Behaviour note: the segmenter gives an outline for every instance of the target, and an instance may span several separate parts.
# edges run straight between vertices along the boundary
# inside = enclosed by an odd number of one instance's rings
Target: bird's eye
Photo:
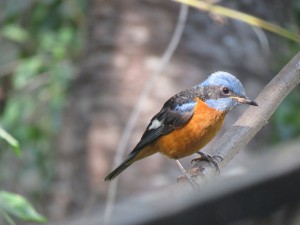
[[[222,94],[227,95],[231,92],[230,91],[229,88],[225,87],[222,87],[221,90]]]

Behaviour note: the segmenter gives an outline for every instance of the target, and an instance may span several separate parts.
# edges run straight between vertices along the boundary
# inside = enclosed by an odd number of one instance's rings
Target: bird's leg
[[[195,189],[199,188],[199,185],[192,179],[190,174],[187,172],[179,161],[180,160],[176,160],[176,162],[178,166],[191,185],[191,186]]]
[[[204,160],[212,164],[213,164],[213,165],[216,169],[219,175],[220,173],[220,169],[218,165],[218,162],[222,161],[224,159],[220,156],[212,156],[203,152],[200,152],[200,151],[196,153],[200,155],[200,157],[193,159],[192,159],[191,163],[196,162],[202,161]]]

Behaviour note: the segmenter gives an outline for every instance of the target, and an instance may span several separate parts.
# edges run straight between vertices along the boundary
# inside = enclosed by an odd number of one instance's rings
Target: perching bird
[[[128,156],[126,160],[108,175],[105,180],[112,180],[133,163],[139,160],[159,152],[175,160],[185,157],[197,152],[203,147],[215,136],[222,126],[226,113],[241,104],[247,104],[257,106],[257,103],[249,99],[246,95],[242,84],[236,77],[226,72],[219,71],[212,74],[203,82],[193,87],[183,91],[173,96],[164,104],[162,108],[151,120],[140,140],[136,146]],[[205,154],[200,155],[205,156]]]

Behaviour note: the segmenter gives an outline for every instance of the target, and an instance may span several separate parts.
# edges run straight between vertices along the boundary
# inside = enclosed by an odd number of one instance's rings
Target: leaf
[[[205,11],[223,16],[242,21],[249,24],[269,31],[277,34],[294,41],[299,43],[300,41],[300,37],[299,35],[292,32],[279,26],[266,21],[248,14],[244,13],[228,8],[203,1],[193,0],[173,0]]]
[[[1,35],[6,38],[13,41],[20,43],[24,43],[27,39],[28,41],[29,36],[28,32],[20,26],[18,25],[5,25],[1,31]]]
[[[0,208],[2,208],[5,212],[9,214],[17,217],[20,219],[27,221],[38,222],[43,223],[47,221],[47,219],[38,213],[36,211],[27,200],[23,197],[17,194],[12,193],[4,191],[0,191]]]
[[[21,154],[19,143],[15,138],[8,133],[1,127],[0,128],[0,137],[7,141],[13,148],[14,154],[18,156]]]

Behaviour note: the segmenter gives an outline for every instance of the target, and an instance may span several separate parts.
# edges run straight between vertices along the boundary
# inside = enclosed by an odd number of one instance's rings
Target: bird
[[[259,106],[256,102],[248,98],[241,82],[233,75],[227,72],[219,71],[211,74],[207,79],[200,83],[175,95],[166,101],[162,108],[151,120],[143,134],[140,140],[124,161],[115,169],[104,178],[105,181],[111,181],[131,165],[137,161],[145,158],[159,152],[168,157],[177,161],[178,165],[181,166],[179,159],[197,153],[207,160],[213,158],[209,155],[199,151],[202,148],[214,138],[223,125],[224,119],[227,113],[241,104],[246,104],[254,106]]]

